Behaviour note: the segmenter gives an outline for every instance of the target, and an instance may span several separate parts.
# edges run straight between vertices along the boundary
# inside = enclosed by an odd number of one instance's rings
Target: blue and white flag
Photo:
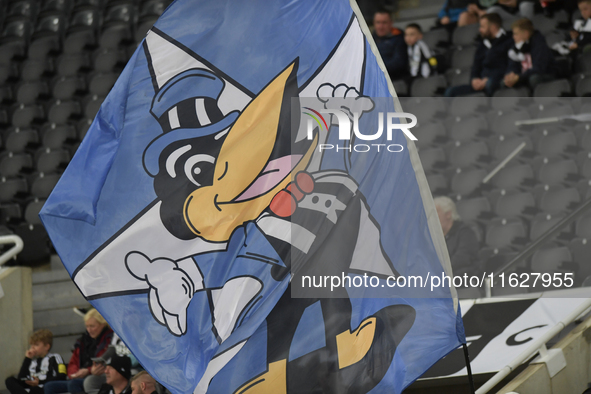
[[[147,370],[175,394],[222,393],[400,392],[436,362],[465,341],[454,288],[392,287],[393,279],[451,274],[445,243],[410,131],[391,115],[395,103],[375,51],[348,0],[308,1],[175,0],[147,35],[106,99],[80,147],[40,214],[62,261],[83,295],[99,310]]]

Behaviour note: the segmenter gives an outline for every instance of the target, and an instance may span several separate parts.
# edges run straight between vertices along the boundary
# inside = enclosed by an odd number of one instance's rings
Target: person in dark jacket
[[[471,274],[479,274],[478,256],[479,244],[476,235],[472,229],[461,221],[454,202],[448,197],[444,196],[434,198],[434,201],[445,238],[453,270],[455,275],[466,273]]]
[[[5,382],[7,388],[11,394],[43,394],[43,387],[48,382],[66,379],[66,368],[60,355],[55,353],[50,353],[53,341],[53,335],[50,330],[43,329],[34,332],[30,338],[30,348],[26,351],[24,360],[19,373],[17,377],[8,377]]]
[[[578,0],[578,7],[581,14],[581,18],[575,20],[573,24],[573,28],[571,31],[571,37],[573,41],[568,48],[576,55],[589,51],[589,47],[591,46],[591,0]]]
[[[471,84],[451,87],[447,89],[445,96],[450,97],[460,96],[475,93],[479,91],[484,91],[489,97],[498,89],[505,73],[508,61],[507,54],[511,44],[511,38],[502,28],[502,21],[498,14],[490,13],[492,14],[485,14],[481,17],[479,30],[482,40],[479,45],[475,54],[471,72]]]
[[[458,20],[461,14],[466,11],[468,6],[471,2],[471,0],[446,0],[442,8],[438,14],[438,24],[446,26],[453,26],[457,25]]]
[[[379,52],[385,64],[387,70],[392,80],[396,80],[405,77],[408,73],[408,60],[407,47],[404,39],[404,35],[399,29],[393,28],[390,13],[383,11],[378,11],[374,16],[374,29],[373,37]]]
[[[47,383],[44,387],[44,394],[55,394],[67,392],[74,394],[82,392],[97,392],[106,380],[104,373],[106,367],[94,364],[92,358],[99,357],[107,350],[112,341],[113,332],[104,319],[95,309],[91,309],[86,314],[84,318],[87,331],[76,341],[72,355],[68,364],[67,373],[70,380],[66,381],[55,381]]]
[[[514,22],[512,26],[514,44],[508,51],[509,61],[507,71],[503,80],[503,84],[507,87],[512,87],[527,86],[533,91],[539,83],[549,81],[553,79],[555,74],[554,57],[552,51],[548,46],[545,39],[541,33],[535,30],[531,21],[525,17]]]

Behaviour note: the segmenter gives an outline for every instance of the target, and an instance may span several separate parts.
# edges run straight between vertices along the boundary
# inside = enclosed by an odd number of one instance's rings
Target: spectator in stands
[[[512,42],[509,35],[502,28],[502,21],[498,14],[490,13],[492,14],[485,14],[481,17],[479,30],[482,40],[479,45],[475,54],[471,72],[471,84],[451,87],[447,89],[445,96],[450,97],[460,96],[482,91],[488,96],[492,96],[494,92],[498,89],[505,73],[507,67],[508,59],[507,54]]]
[[[404,78],[408,72],[408,60],[407,49],[402,32],[392,26],[392,20],[390,14],[385,11],[380,11],[375,13],[374,18],[374,30],[373,37],[379,52],[385,64],[387,70],[392,80]]]
[[[461,221],[454,202],[448,197],[444,196],[434,198],[434,201],[442,228],[445,238],[454,274],[473,273],[479,271],[476,264],[479,247],[478,241],[476,236],[472,229]]]
[[[571,37],[573,41],[569,46],[569,50],[573,51],[578,54],[589,51],[591,43],[591,0],[578,0],[578,7],[581,14],[581,18],[574,21],[573,28],[571,31]]]
[[[85,314],[84,319],[87,331],[75,342],[74,349],[67,370],[69,381],[55,381],[47,383],[44,387],[44,394],[55,394],[68,392],[73,394],[83,392],[90,394],[97,392],[98,390],[105,381],[105,367],[93,364],[92,358],[101,356],[107,349],[112,340],[113,332],[110,328],[105,320],[95,309],[91,309]]]
[[[128,384],[131,374],[131,360],[126,356],[120,356],[115,354],[110,356],[109,358],[103,361],[105,368],[106,383],[102,385],[99,391],[99,394],[131,394],[131,389]]]
[[[446,0],[443,6],[438,15],[438,24],[442,25],[449,28],[451,30],[457,25],[460,15],[467,10],[470,0]]]
[[[156,382],[154,378],[149,375],[146,371],[142,371],[137,374],[131,378],[130,383],[131,390],[131,394],[157,394],[156,386]]]
[[[485,14],[487,9],[493,5],[496,4],[496,0],[471,0],[471,1],[466,10],[460,14],[458,21],[458,25],[459,27],[468,25],[478,23],[481,17]]]
[[[29,339],[30,347],[27,351],[19,373],[17,377],[10,377],[5,380],[5,385],[11,394],[43,394],[43,387],[49,381],[66,380],[66,368],[60,355],[55,353],[50,353],[53,341],[53,335],[51,331],[43,329],[33,333]]]
[[[524,18],[533,19],[535,11],[535,3],[531,0],[498,0],[497,4],[490,7],[487,11],[487,13],[497,13],[505,23],[511,23],[517,19]]]
[[[514,44],[508,52],[509,60],[507,71],[503,80],[503,84],[507,87],[512,87],[527,86],[533,91],[538,84],[542,82],[546,82],[554,79],[555,70],[554,67],[554,57],[552,51],[548,46],[545,39],[540,32],[535,30],[531,21],[525,17],[514,22],[512,26]]]
[[[421,27],[418,24],[412,23],[405,28],[405,34],[404,39],[408,49],[409,68],[409,72],[411,79],[419,76],[426,78],[430,76],[432,67],[437,66],[437,60],[432,55],[426,43],[422,40],[423,36]]]

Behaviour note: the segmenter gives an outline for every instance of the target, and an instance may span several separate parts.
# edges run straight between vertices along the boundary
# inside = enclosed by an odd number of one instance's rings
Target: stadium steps
[[[89,304],[80,293],[62,264],[58,256],[53,255],[50,264],[35,269],[32,276],[33,288],[33,325],[35,330],[44,328],[52,331],[54,335],[54,342],[52,351],[61,354],[65,362],[69,361],[71,350],[75,341],[85,329],[83,319],[73,311],[73,307],[82,307],[89,308]]]

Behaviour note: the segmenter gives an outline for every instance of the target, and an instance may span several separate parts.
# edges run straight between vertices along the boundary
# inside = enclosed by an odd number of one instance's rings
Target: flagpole
[[[471,392],[473,394],[475,394],[475,389],[473,377],[471,368],[471,364],[467,345],[464,343],[463,345],[464,355],[466,363],[468,378],[470,386]]]

